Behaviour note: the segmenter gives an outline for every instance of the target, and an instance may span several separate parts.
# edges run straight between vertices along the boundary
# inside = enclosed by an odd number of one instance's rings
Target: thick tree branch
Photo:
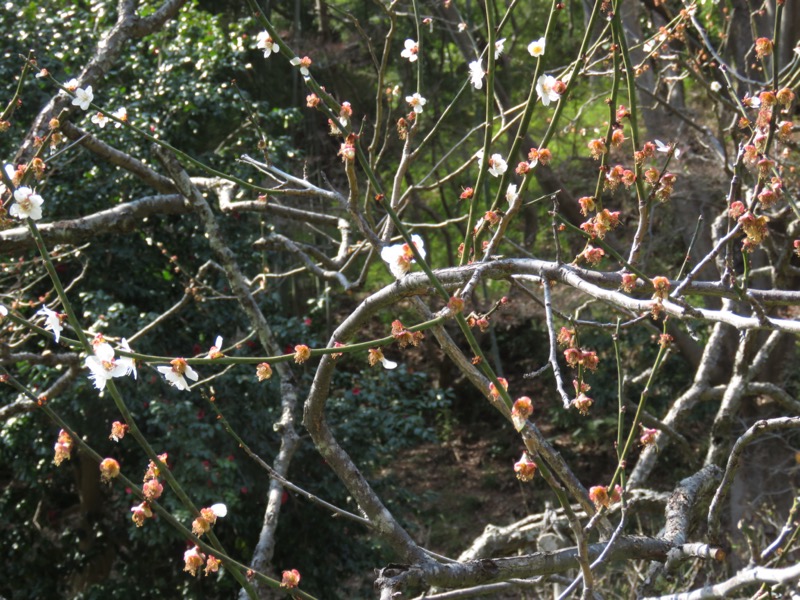
[[[80,218],[38,225],[39,230],[48,246],[59,244],[76,244],[95,239],[98,235],[128,233],[137,229],[145,218],[156,215],[186,214],[192,211],[183,196],[175,194],[146,197]],[[18,253],[36,245],[27,227],[19,227],[0,232],[0,252],[9,254]]]

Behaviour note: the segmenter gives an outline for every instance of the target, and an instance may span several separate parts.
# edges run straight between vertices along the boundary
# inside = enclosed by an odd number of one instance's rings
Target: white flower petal
[[[469,63],[468,67],[470,72],[471,83],[475,89],[482,89],[483,85],[483,78],[485,73],[482,67],[481,60],[479,59]]]
[[[226,505],[223,503],[218,503],[211,506],[210,509],[218,518],[222,518],[226,516],[228,511]]]
[[[184,375],[190,379],[194,381],[197,381],[199,376],[198,375],[196,371],[195,371],[187,364],[185,368]]]
[[[504,51],[504,44],[506,40],[506,38],[502,38],[496,41],[495,42],[495,59],[499,58],[502,54]]]
[[[424,247],[424,243],[421,237],[414,233],[411,237],[412,241],[418,252],[423,259],[426,258],[426,252]]]
[[[107,371],[102,362],[97,356],[90,356],[85,359],[85,365],[90,371],[89,377],[94,383],[95,387],[99,390],[103,390],[105,388],[107,381],[112,378],[108,370]]]
[[[115,353],[111,345],[105,342],[94,345],[94,353],[97,358],[101,361],[105,361],[109,362],[114,360]]]
[[[507,191],[505,196],[510,205],[513,205],[516,200],[518,199],[519,195],[517,191],[517,184],[509,184]]]
[[[170,366],[160,366],[156,369],[164,375],[167,382],[180,390],[189,390],[188,385],[183,376],[179,374]]]
[[[63,328],[57,313],[44,306],[35,314],[45,316],[45,328],[53,331],[55,340],[57,342],[59,341],[60,335]]]
[[[389,360],[384,357],[384,358],[380,359],[382,364],[385,369],[390,370],[394,369],[399,365],[396,362]]]
[[[120,357],[117,361],[118,365],[124,368],[124,375],[132,374],[134,379],[137,379],[137,371],[135,361],[132,357]],[[132,351],[126,339],[122,337],[120,345],[123,350],[127,352],[132,352]]]

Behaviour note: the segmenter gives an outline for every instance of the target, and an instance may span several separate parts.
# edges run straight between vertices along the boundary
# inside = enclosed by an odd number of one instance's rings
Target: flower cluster
[[[746,237],[743,243],[743,250],[747,251],[751,251],[761,244],[768,234],[768,230],[767,225],[770,219],[764,215],[756,216],[751,212],[747,211],[739,217],[738,221],[741,225]]]
[[[420,342],[425,338],[424,333],[421,331],[412,332],[404,328],[403,323],[399,320],[394,320],[392,324],[391,334],[398,343],[401,349],[409,345],[418,346]]]
[[[192,532],[199,537],[208,532],[212,526],[216,523],[217,518],[224,518],[227,514],[227,508],[225,504],[219,503],[207,508],[203,508],[198,512],[200,513],[195,519],[192,524]]]
[[[598,509],[602,507],[608,508],[612,504],[620,501],[622,492],[621,486],[616,485],[610,494],[607,486],[594,486],[589,489],[589,497]]]
[[[599,363],[599,359],[595,351],[584,350],[574,347],[564,350],[565,361],[572,367],[582,366],[592,371],[596,370]]]
[[[196,576],[199,570],[205,568],[205,575],[218,571],[221,561],[212,555],[204,555],[197,546],[195,546],[185,551],[184,556],[184,571],[189,572],[192,576]]]
[[[476,315],[472,312],[467,319],[467,323],[470,328],[478,327],[481,332],[485,332],[489,328],[490,324],[489,318],[486,316]]]
[[[570,329],[562,326],[557,336],[557,341],[559,345],[570,347],[574,347],[576,345],[577,341],[576,333],[575,329]]]
[[[587,244],[584,250],[578,255],[576,259],[582,259],[591,265],[597,265],[602,260],[605,255],[605,251],[601,248],[595,247],[590,244]]]
[[[495,41],[495,54],[494,56],[496,60],[501,56],[504,51],[504,45],[507,38],[501,38]]]
[[[593,238],[603,239],[607,232],[619,226],[620,222],[619,217],[621,212],[604,209],[587,221],[581,224],[580,228],[587,233]],[[584,197],[579,200],[582,213],[585,206],[588,211],[590,206],[594,208],[594,199],[590,197]],[[591,262],[587,256],[583,256],[589,262]]]
[[[338,155],[341,156],[343,161],[353,161],[356,156],[356,149],[354,144],[347,142],[341,144]]]
[[[622,183],[627,189],[634,184],[636,180],[636,175],[632,170],[626,169],[621,165],[616,165],[607,171],[605,175],[604,186],[607,190],[616,190]]]
[[[131,508],[132,518],[137,527],[142,527],[146,519],[153,517],[153,513],[149,503],[159,498],[163,492],[163,486],[158,480],[160,473],[160,468],[154,461],[150,461],[143,479],[142,493],[145,499],[142,503]],[[167,464],[168,454],[166,453],[158,455],[158,460],[165,465]]]
[[[614,129],[612,133],[611,140],[611,146],[614,148],[619,148],[623,144],[625,140],[624,131],[621,127]]]
[[[153,461],[149,461],[147,470],[143,479],[145,482],[156,478],[160,476],[160,467]],[[158,460],[166,466],[167,465],[168,455],[167,453],[163,453],[158,456]]]
[[[563,354],[568,365],[578,369],[578,379],[573,380],[576,396],[571,403],[581,415],[586,416],[594,400],[585,394],[592,388],[583,381],[584,368],[595,372],[599,364],[599,359],[595,351],[586,350],[579,348],[577,334],[574,329],[562,327],[557,337],[558,344],[567,347]]]

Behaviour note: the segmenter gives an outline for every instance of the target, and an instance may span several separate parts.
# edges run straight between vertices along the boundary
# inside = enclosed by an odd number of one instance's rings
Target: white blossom
[[[668,153],[672,149],[672,145],[666,144],[661,141],[657,139],[654,141],[656,145],[656,151],[663,153]],[[680,154],[680,150],[676,148],[673,155],[676,160]]]
[[[495,177],[499,177],[506,172],[507,168],[507,164],[500,154],[495,153],[491,156],[489,160],[489,165],[488,172]]]
[[[408,244],[402,243],[400,244],[384,247],[381,251],[381,257],[389,266],[391,273],[398,279],[402,278],[410,269],[411,263],[414,262],[414,255]],[[412,242],[423,259],[426,257],[423,240],[419,235],[415,234],[411,236]]]
[[[45,329],[53,331],[55,341],[58,342],[62,331],[63,330],[58,313],[44,306],[35,314],[45,316]]]
[[[43,203],[43,198],[39,195],[34,193],[30,187],[24,186],[17,188],[14,192],[15,203],[9,208],[9,214],[13,217],[23,220],[29,218],[35,221],[42,218],[42,214],[41,207]]]
[[[79,87],[79,83],[77,79],[73,78],[68,81],[64,84],[64,86],[68,91],[73,92]]]
[[[226,505],[223,503],[218,503],[211,506],[210,509],[218,518],[222,518],[226,516],[228,511]]]
[[[418,93],[415,93],[411,96],[406,96],[406,102],[412,106],[414,112],[418,114],[422,113],[424,105],[427,103],[427,100]]]
[[[557,102],[562,96],[553,89],[557,82],[556,78],[548,75],[543,75],[538,78],[536,85],[536,91],[538,96],[541,100],[543,105],[547,106],[552,102]]]
[[[183,359],[177,359],[172,362],[172,366],[160,366],[156,369],[164,375],[167,382],[180,390],[189,391],[189,385],[185,378],[186,376],[193,381],[197,381],[199,376]]]
[[[223,344],[223,340],[222,336],[217,336],[214,343],[209,350],[207,354],[207,358],[212,359],[220,358],[224,356],[221,351]]]
[[[540,57],[545,54],[546,41],[546,37],[542,37],[537,40],[532,41],[527,48],[529,53],[534,57]]]
[[[72,100],[72,105],[78,106],[83,110],[88,110],[93,99],[92,86],[88,86],[84,89],[79,87],[74,90],[74,97]]]
[[[106,117],[103,113],[99,112],[91,117],[91,122],[97,124],[102,130],[105,126],[109,121],[108,117]]]
[[[471,84],[477,89],[482,89],[483,85],[483,78],[485,73],[482,67],[481,59],[470,62],[468,66],[470,71]]]
[[[517,191],[517,184],[509,184],[505,195],[507,202],[508,200],[509,205],[513,205],[519,197],[519,193]]]
[[[115,358],[115,353],[113,347],[102,339],[96,343],[93,343],[94,349],[94,355],[90,356],[85,359],[85,365],[91,372],[90,377],[94,382],[95,387],[99,390],[103,390],[110,379],[117,377],[127,376],[132,372],[135,379],[137,375],[134,360],[129,357],[125,357]],[[126,351],[130,351],[127,341],[123,339],[122,346]]]
[[[494,56],[495,60],[501,56],[504,51],[504,44],[507,38],[502,38],[495,41],[495,52]]]
[[[267,58],[273,53],[279,53],[280,49],[279,45],[273,40],[267,31],[260,31],[257,36],[257,48],[264,50],[264,57]]]
[[[124,106],[118,109],[112,113],[112,116],[121,121],[127,122],[128,118],[127,111]],[[120,128],[122,125],[119,123],[115,122],[115,128]]]
[[[404,49],[401,53],[401,57],[406,58],[411,62],[417,61],[418,57],[418,45],[416,41],[412,39],[406,39],[404,43]]]
[[[118,358],[117,363],[125,367],[125,375],[132,374],[134,379],[137,379],[137,371],[135,361],[132,357],[123,357]],[[132,351],[126,339],[122,337],[120,345],[123,351],[132,352]]]
[[[8,310],[5,306],[0,304],[0,316],[4,317],[8,315]]]
[[[308,67],[311,63],[310,59],[307,56],[302,59],[298,57],[295,57],[290,60],[290,64],[294,66],[299,66],[300,73],[305,77],[309,77],[310,73]]]

